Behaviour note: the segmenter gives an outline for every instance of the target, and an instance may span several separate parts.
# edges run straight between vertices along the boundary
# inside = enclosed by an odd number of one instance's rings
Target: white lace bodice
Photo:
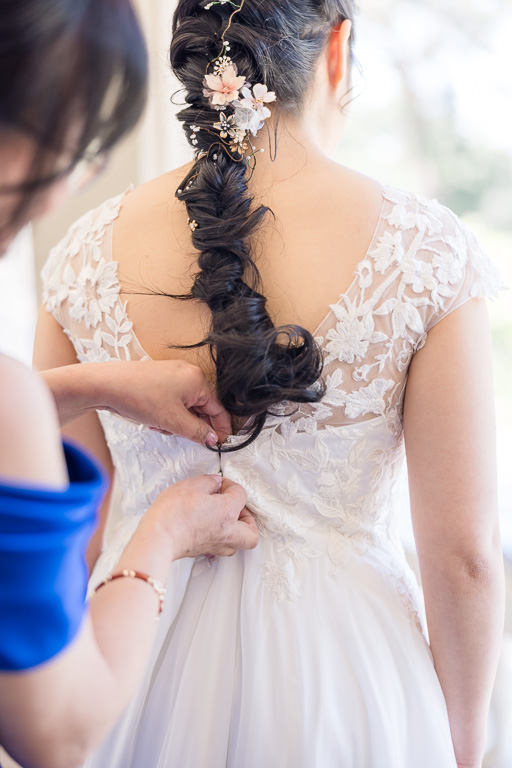
[[[283,403],[280,416],[271,417],[258,439],[250,447],[223,456],[224,475],[242,484],[248,493],[248,506],[256,515],[262,539],[269,544],[269,555],[260,576],[279,601],[299,598],[300,585],[310,558],[327,557],[335,573],[355,554],[376,558],[394,580],[402,598],[418,621],[414,593],[400,552],[392,496],[403,463],[402,408],[408,368],[414,353],[424,345],[429,330],[443,317],[473,297],[497,295],[500,279],[473,236],[454,215],[435,201],[425,201],[399,190],[384,187],[382,211],[370,248],[356,268],[352,284],[330,308],[315,334],[325,356],[326,395],[319,404],[292,408]],[[121,194],[80,219],[51,253],[43,272],[45,306],[56,318],[72,342],[80,362],[140,360],[148,357],[135,335],[121,295],[116,262],[112,261],[112,228],[125,196]],[[127,540],[140,516],[163,488],[180,479],[218,469],[217,455],[184,439],[164,436],[103,411],[100,417],[119,478],[123,496],[123,518],[118,539],[120,545]],[[196,568],[208,567],[210,561],[200,561]]]

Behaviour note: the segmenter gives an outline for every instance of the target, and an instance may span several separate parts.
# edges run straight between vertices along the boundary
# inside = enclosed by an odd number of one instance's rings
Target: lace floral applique
[[[386,334],[375,330],[375,321],[369,303],[362,309],[345,297],[343,301],[345,307],[340,304],[330,306],[337,321],[336,326],[328,331],[326,336],[328,343],[324,346],[328,354],[325,358],[324,365],[328,364],[334,360],[351,364],[355,361],[360,362],[366,355],[371,344],[375,344],[387,340]]]
[[[367,386],[359,389],[349,394],[343,394],[345,414],[351,419],[356,419],[361,416],[369,414],[383,415],[386,411],[387,405],[385,398],[386,393],[393,389],[395,381],[379,378],[374,380]]]
[[[403,259],[405,255],[403,243],[402,233],[399,231],[393,233],[389,231],[385,231],[378,241],[376,246],[371,253],[377,273],[384,274],[392,265],[400,263]]]
[[[105,362],[111,360],[131,360],[130,346],[132,341],[132,332],[133,325],[126,313],[126,305],[117,300],[117,305],[113,314],[102,314],[108,330],[100,326],[95,329],[92,338],[79,338],[65,331],[73,344],[80,362]]]
[[[279,604],[285,600],[295,601],[299,598],[300,594],[297,584],[297,575],[293,563],[290,561],[283,566],[278,566],[271,562],[266,562],[262,577],[263,582],[268,589],[275,595]]]
[[[227,477],[245,486],[249,507],[255,514],[262,542],[271,546],[260,571],[263,584],[280,601],[299,600],[304,574],[311,560],[324,557],[333,578],[356,556],[380,563],[417,626],[421,624],[415,588],[404,564],[397,538],[393,506],[394,489],[403,459],[402,419],[405,384],[412,357],[425,344],[428,331],[441,317],[473,296],[496,295],[500,279],[472,236],[449,211],[435,202],[426,202],[398,190],[385,189],[382,217],[368,252],[356,268],[352,285],[331,308],[315,335],[323,350],[325,394],[321,402],[309,405],[284,403],[276,407],[257,440],[240,452],[226,454],[223,466]],[[125,195],[121,195],[80,219],[51,254],[43,273],[45,306],[61,324],[83,363],[147,358],[137,339],[120,294],[117,263],[112,261],[111,231]],[[214,455],[200,446],[152,431],[102,411],[99,415],[118,474],[123,495],[121,524],[106,559],[113,565],[145,510],[162,489],[179,479],[217,470]],[[199,559],[193,571],[195,575],[215,567],[215,560]],[[229,441],[233,445],[244,436]]]
[[[92,338],[83,338],[75,337],[68,329],[64,329],[64,333],[68,336],[74,347],[78,360],[83,363],[92,362],[108,362],[112,359],[108,350],[104,348],[103,343],[101,329],[97,328]]]
[[[110,259],[105,259],[103,253],[105,231],[117,218],[127,192],[108,201],[98,208],[91,211],[76,222],[57,246],[53,248],[42,272],[43,286],[43,301],[46,309],[55,314],[60,323],[63,302],[69,301],[69,317],[79,323],[83,323],[87,329],[97,327],[115,305],[119,298],[119,284],[117,274],[117,264]]]
[[[407,572],[398,568],[390,569],[389,576],[392,583],[395,588],[398,595],[409,615],[411,620],[421,634],[427,639],[427,633],[426,628],[422,619],[418,594],[418,587]]]
[[[260,515],[257,518],[259,533],[267,540],[271,540],[278,557],[282,554],[281,565],[266,560],[262,578],[264,585],[276,594],[279,602],[284,599],[297,600],[300,595],[300,582],[306,568],[308,558],[316,558],[322,554],[322,550],[311,546],[308,534],[314,523],[313,519],[300,518],[292,512],[279,517],[268,517],[263,521]]]
[[[107,263],[102,257],[95,268],[90,264],[84,265],[73,281],[73,286],[69,291],[68,298],[71,306],[70,315],[76,321],[83,322],[86,328],[95,328],[101,322],[103,315],[107,316],[118,300],[117,264],[113,262]]]
[[[336,528],[330,527],[327,549],[327,553],[331,563],[330,574],[336,576],[345,567],[346,567],[354,555],[364,555],[368,548],[373,542],[371,537],[366,537],[362,534],[352,536],[348,536],[339,532]]]

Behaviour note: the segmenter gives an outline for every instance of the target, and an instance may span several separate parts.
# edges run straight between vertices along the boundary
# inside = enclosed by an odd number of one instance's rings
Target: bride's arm
[[[428,626],[435,666],[446,699],[456,756],[460,766],[480,767],[485,745],[487,715],[503,631],[504,598],[503,561],[499,533],[496,480],[495,429],[492,382],[491,340],[487,311],[484,300],[471,300],[438,323],[429,333],[425,347],[414,356],[410,369],[404,408],[404,422],[413,523],[425,596]]]

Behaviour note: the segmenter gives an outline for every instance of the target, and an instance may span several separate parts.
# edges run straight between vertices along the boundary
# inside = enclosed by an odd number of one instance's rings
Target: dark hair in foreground
[[[235,416],[249,417],[246,445],[257,437],[273,407],[282,401],[318,402],[324,391],[318,382],[322,369],[322,354],[309,332],[298,326],[275,327],[267,310],[259,273],[251,254],[251,238],[269,210],[266,206],[254,207],[248,189],[246,159],[235,160],[220,144],[211,126],[219,120],[219,112],[209,105],[203,94],[203,80],[208,63],[218,56],[222,35],[237,3],[228,2],[213,4],[196,0],[180,0],[175,11],[170,56],[173,71],[184,86],[186,106],[178,115],[188,139],[193,141],[196,161],[177,193],[178,198],[186,203],[189,219],[198,223],[192,234],[193,245],[199,252],[197,273],[190,294],[174,298],[201,300],[212,312],[210,335],[195,346],[208,345],[216,367],[218,396],[226,409]],[[230,47],[229,55],[250,84],[262,83],[276,93],[277,101],[271,110],[276,114],[299,114],[313,79],[316,64],[334,27],[347,19],[353,20],[352,0],[247,0],[234,16],[227,37]]]
[[[35,195],[66,174],[83,158],[105,153],[137,122],[144,105],[147,75],[147,61],[145,44],[129,0],[0,0],[0,131],[13,130],[29,136],[34,142],[34,155],[29,174],[18,190],[8,190],[0,185],[0,191],[19,191],[22,198],[8,225],[14,226],[22,220]]]

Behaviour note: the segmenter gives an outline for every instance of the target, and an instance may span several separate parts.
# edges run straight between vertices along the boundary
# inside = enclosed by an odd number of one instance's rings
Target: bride
[[[175,16],[170,62],[186,91],[186,107],[178,114],[196,157],[192,163],[105,203],[76,223],[52,253],[44,272],[44,305],[39,324],[35,363],[41,368],[81,362],[180,358],[200,365],[217,384],[219,397],[233,416],[233,434],[217,452],[102,411],[78,421],[72,433],[117,474],[122,491],[122,519],[107,548],[91,552],[93,588],[108,575],[141,516],[162,488],[183,478],[217,470],[244,486],[261,534],[258,548],[226,559],[207,558],[175,562],[146,680],[114,731],[86,766],[90,768],[411,768],[480,768],[484,748],[486,716],[501,637],[503,591],[495,481],[490,339],[484,295],[495,296],[500,281],[470,232],[442,205],[387,186],[331,161],[329,153],[339,141],[350,84],[353,9],[350,0],[179,0]],[[425,616],[398,538],[394,488],[404,460],[406,443],[412,512],[426,606]]]

